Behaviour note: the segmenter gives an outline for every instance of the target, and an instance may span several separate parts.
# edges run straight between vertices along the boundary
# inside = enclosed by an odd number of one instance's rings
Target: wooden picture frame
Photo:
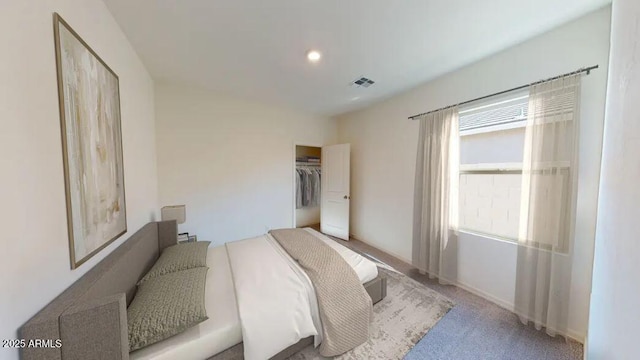
[[[127,230],[120,100],[118,76],[58,14],[54,13],[54,35],[63,157],[70,258],[71,268],[75,269],[124,234]]]

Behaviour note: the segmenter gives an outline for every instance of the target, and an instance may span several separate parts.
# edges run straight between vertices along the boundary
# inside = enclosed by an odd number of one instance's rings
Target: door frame
[[[292,149],[292,171],[291,175],[292,183],[292,207],[293,211],[291,228],[296,228],[297,221],[296,202],[296,190],[297,192],[296,183],[296,154],[297,146],[316,147],[322,149],[323,145],[316,143],[311,143],[294,141]],[[321,208],[322,204],[319,205]]]

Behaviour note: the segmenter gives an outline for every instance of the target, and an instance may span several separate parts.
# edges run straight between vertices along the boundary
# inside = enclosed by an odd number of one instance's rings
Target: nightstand
[[[197,240],[197,235],[189,235],[189,233],[179,233],[178,236],[177,242],[180,243],[192,242],[196,242]]]

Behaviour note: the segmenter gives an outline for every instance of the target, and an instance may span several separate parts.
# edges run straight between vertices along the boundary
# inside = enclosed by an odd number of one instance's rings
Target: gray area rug
[[[350,241],[336,240],[341,244],[375,261],[386,263],[388,268],[395,269],[424,285],[452,299],[456,305],[409,351],[404,360],[551,360],[582,360],[584,357],[582,344],[573,340],[560,337],[549,337],[545,332],[536,330],[532,325],[526,326],[522,324],[516,315],[492,302],[455,286],[439,284],[437,280],[428,278],[412,266],[358,240],[352,239]]]
[[[374,306],[374,314],[370,338],[368,342],[336,358],[345,360],[358,359],[402,359],[409,351],[454,305],[452,301],[435,291],[428,288],[403,274],[385,269],[379,267],[379,272],[387,277],[387,297]],[[313,346],[309,346],[291,357],[290,359],[301,360],[309,360],[324,359]]]

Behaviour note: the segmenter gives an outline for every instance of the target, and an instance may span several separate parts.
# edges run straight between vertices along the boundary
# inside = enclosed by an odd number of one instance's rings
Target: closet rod
[[[561,78],[567,76],[581,73],[585,72],[588,76],[592,70],[599,68],[599,65],[595,65],[588,67],[579,69],[573,72],[568,73],[553,77],[530,84],[520,86],[507,90],[502,91],[492,94],[484,96],[452,105],[447,106],[419,114],[408,117],[408,119],[413,120],[419,117],[449,108],[455,106],[463,105],[500,95],[519,90],[524,89],[536,84]]]

